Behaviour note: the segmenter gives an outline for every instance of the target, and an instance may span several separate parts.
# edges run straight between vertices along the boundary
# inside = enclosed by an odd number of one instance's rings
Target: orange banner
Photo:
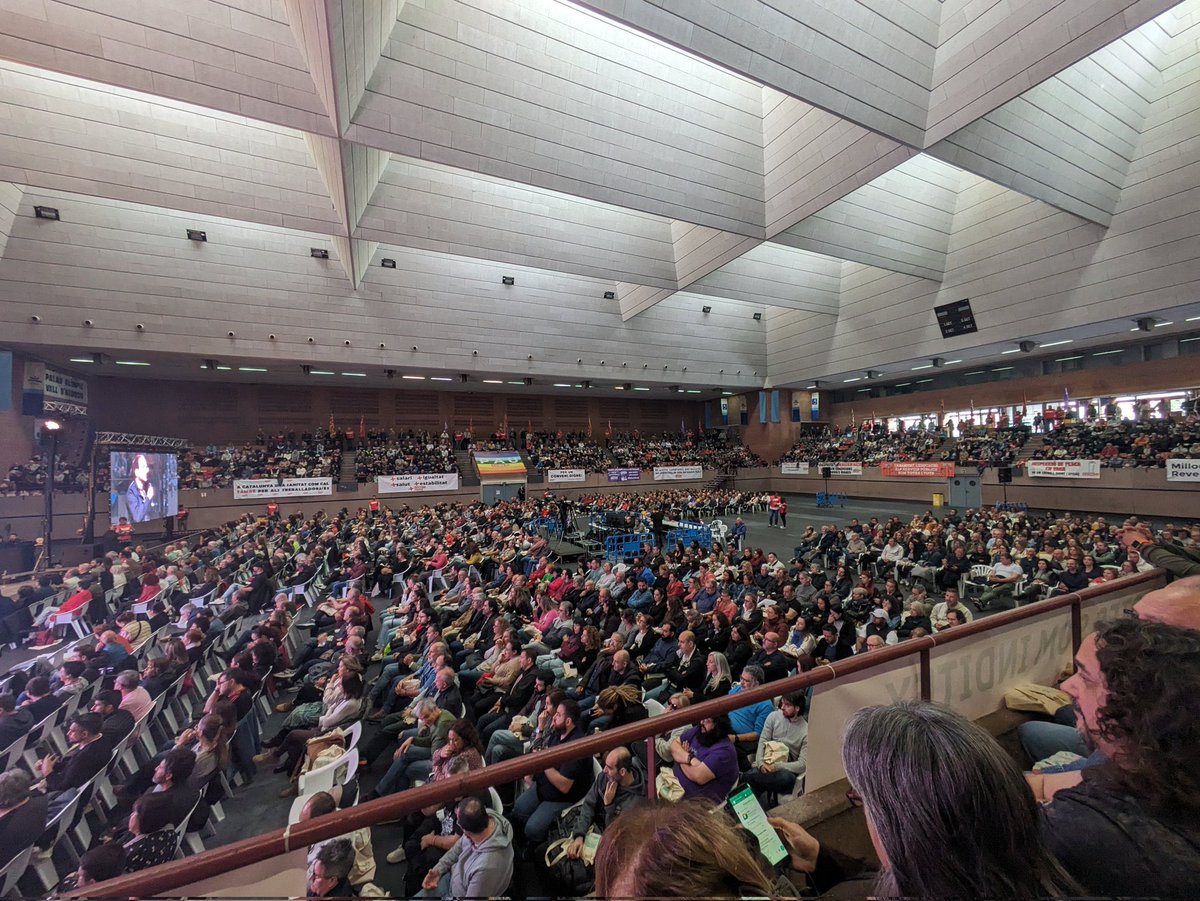
[[[919,461],[881,461],[879,465],[881,477],[935,478],[952,478],[955,474],[955,465],[951,462]]]

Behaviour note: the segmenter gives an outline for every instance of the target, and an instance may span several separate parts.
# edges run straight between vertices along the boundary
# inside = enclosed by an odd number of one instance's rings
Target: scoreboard
[[[969,298],[935,307],[934,310],[943,339],[976,332],[977,328]]]

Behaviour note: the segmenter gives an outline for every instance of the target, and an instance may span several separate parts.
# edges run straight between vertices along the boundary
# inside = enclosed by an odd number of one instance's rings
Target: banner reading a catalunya
[[[283,498],[307,496],[330,496],[333,492],[331,478],[327,477],[306,478],[235,480],[233,484],[234,499],[256,499]]]

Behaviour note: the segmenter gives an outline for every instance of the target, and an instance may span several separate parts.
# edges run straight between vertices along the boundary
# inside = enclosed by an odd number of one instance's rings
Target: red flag
[[[473,416],[469,418],[469,425],[468,429],[473,435]]]
[[[1027,399],[1027,395],[1023,394],[1022,417],[1023,419],[1027,414],[1027,406],[1028,402]]]
[[[336,434],[336,430],[334,418],[332,411],[331,410],[329,421],[329,431],[330,435]]]
[[[365,414],[360,414],[360,420],[358,433],[358,437],[361,438],[365,435]]]
[[[613,429],[611,419],[608,420],[607,428],[605,434],[605,438],[611,438],[613,434]]]
[[[590,413],[588,418],[587,437],[590,439],[593,435],[593,425]]]

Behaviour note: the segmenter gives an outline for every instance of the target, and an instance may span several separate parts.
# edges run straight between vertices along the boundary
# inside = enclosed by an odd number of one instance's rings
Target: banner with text
[[[1096,479],[1100,478],[1101,465],[1099,460],[1030,460],[1026,462],[1026,474],[1030,477],[1042,477]]]
[[[1168,481],[1200,482],[1200,459],[1167,459],[1166,473]]]
[[[781,465],[781,475],[808,475],[810,467],[809,462],[783,462]]]
[[[881,477],[933,478],[952,478],[955,474],[955,465],[951,462],[919,461],[884,461],[879,464]]]
[[[408,474],[376,476],[378,493],[414,493],[457,490],[459,486],[459,473],[421,473],[419,474]]]
[[[611,468],[607,470],[607,478],[609,482],[632,482],[639,481],[641,477],[641,470],[638,468]]]
[[[88,402],[88,388],[85,380],[48,368],[44,370],[43,395],[44,401],[57,401],[86,407]]]
[[[661,466],[653,468],[653,480],[658,481],[687,480],[700,480],[703,476],[703,470],[701,465],[678,465],[674,466]]]
[[[829,467],[831,477],[862,476],[863,472],[862,462],[839,462],[829,461],[818,463],[818,472],[823,472],[824,468]]]
[[[481,479],[488,479],[492,480],[509,477],[519,477],[523,479],[526,475],[526,469],[518,451],[506,451],[504,452],[475,452],[474,459]]]
[[[569,483],[582,482],[586,481],[586,472],[582,469],[554,469],[546,472],[548,482],[553,483]]]
[[[244,499],[266,499],[308,496],[329,496],[333,494],[332,477],[314,478],[235,480],[233,484],[234,498],[239,500]]]

